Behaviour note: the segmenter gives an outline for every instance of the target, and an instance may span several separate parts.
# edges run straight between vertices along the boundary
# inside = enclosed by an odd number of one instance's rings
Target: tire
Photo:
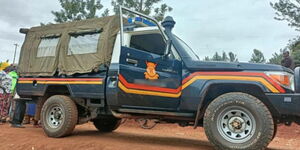
[[[123,120],[113,117],[110,117],[106,118],[102,118],[93,120],[93,121],[94,126],[99,130],[97,131],[104,132],[111,132],[117,129],[120,125],[122,121]]]
[[[47,136],[56,138],[63,137],[70,135],[73,131],[77,123],[78,119],[78,111],[76,105],[73,100],[69,97],[61,95],[56,95],[47,99],[47,100],[43,106],[42,109],[41,113],[41,117],[42,127]]]
[[[266,148],[271,141],[273,137],[274,133],[274,124],[272,116],[268,109],[260,100],[255,97],[245,93],[235,92],[222,95],[218,97],[210,103],[206,110],[204,117],[204,127],[206,135],[211,143],[213,144],[216,149],[225,150],[229,149],[238,150],[244,149],[251,150],[261,150]]]

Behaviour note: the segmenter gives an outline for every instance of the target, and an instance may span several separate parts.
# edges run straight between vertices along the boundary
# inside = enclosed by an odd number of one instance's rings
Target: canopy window
[[[83,34],[75,35],[77,34],[72,34],[71,37],[68,48],[68,55],[80,54],[84,54],[95,53],[97,52],[97,47],[100,36],[100,33],[86,33],[88,34]]]
[[[54,37],[52,38],[42,38],[40,43],[38,47],[37,56],[38,57],[52,57],[50,56],[54,57],[56,54],[57,46],[60,39],[59,37]]]
[[[98,71],[100,66],[109,66],[113,49],[114,48],[115,40],[120,29],[120,16],[109,16],[107,17],[97,18],[58,24],[53,24],[31,28],[26,35],[24,43],[22,47],[18,69],[21,76],[42,76],[49,77],[55,75],[56,73],[60,75],[72,75],[76,73],[87,73],[95,71]]]

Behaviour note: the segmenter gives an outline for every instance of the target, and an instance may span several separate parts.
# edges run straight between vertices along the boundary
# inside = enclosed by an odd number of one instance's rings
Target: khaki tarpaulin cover
[[[111,58],[112,53],[115,40],[119,30],[119,16],[109,16],[111,17],[106,17],[73,22],[60,24],[48,25],[39,27],[35,27],[31,28],[27,34],[23,45],[21,51],[19,65],[19,72],[21,76],[52,76],[58,71],[59,74],[64,74],[71,75],[75,73],[85,73],[93,71],[98,69],[100,65],[109,65]],[[97,49],[98,50],[92,53],[78,54],[68,54],[68,48],[70,40],[72,35],[88,33],[89,32],[96,32],[100,33],[100,37],[98,41]],[[38,50],[40,44],[43,38],[55,37],[60,39],[59,40],[55,53],[46,57],[39,57]]]

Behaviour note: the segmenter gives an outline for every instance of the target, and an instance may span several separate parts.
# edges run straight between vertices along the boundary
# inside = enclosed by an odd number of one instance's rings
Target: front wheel
[[[274,124],[273,119],[270,112],[266,106],[259,100],[255,97],[245,93],[233,92],[235,93],[228,93],[220,96],[211,102],[206,110],[204,117],[204,126],[205,132],[208,138],[213,145],[218,149],[232,149],[241,150],[239,149],[256,150],[265,149],[271,141],[274,134]]]
[[[42,116],[41,120],[43,129],[46,134],[50,137],[54,137],[58,138],[59,137],[63,137],[71,134],[75,127],[77,123],[78,117],[78,113],[76,105],[73,100],[69,97],[61,95],[56,95],[51,97],[43,104],[41,115]]]

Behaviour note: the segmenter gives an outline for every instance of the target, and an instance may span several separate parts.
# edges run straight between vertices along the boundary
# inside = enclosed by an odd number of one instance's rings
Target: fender
[[[250,81],[243,81],[225,80],[207,80],[203,82],[205,83],[204,84],[200,90],[197,97],[198,104],[196,110],[197,111],[196,114],[194,127],[195,129],[198,125],[198,121],[204,116],[206,106],[205,104],[206,98],[209,93],[208,93],[211,88],[219,86],[238,87],[238,86],[243,87],[255,87],[261,91],[259,92],[261,92],[265,93],[270,92],[265,86],[258,82]],[[238,89],[240,90],[234,89],[226,89],[223,94],[230,92],[238,91],[245,92],[243,89]],[[183,104],[188,102],[183,99],[182,105]],[[201,81],[197,81],[194,83],[192,84],[199,85],[196,83]],[[219,94],[215,96],[217,97],[220,96],[221,94]],[[209,102],[213,100],[213,99],[209,101]]]
[[[197,107],[199,103],[199,100],[204,96],[205,90],[210,88],[210,86],[218,84],[228,84],[232,85],[235,84],[235,85],[239,84],[254,85],[259,87],[264,92],[269,92],[263,85],[258,82],[249,81],[245,81],[227,80],[198,80],[196,81],[184,89],[182,92],[181,102],[179,107],[178,110],[183,111],[197,111]]]
[[[70,86],[71,85],[65,84],[67,85],[49,85],[47,84],[44,89],[43,94],[44,95],[48,92],[46,91],[52,88],[65,87],[66,87],[71,97],[74,97],[74,94]]]

